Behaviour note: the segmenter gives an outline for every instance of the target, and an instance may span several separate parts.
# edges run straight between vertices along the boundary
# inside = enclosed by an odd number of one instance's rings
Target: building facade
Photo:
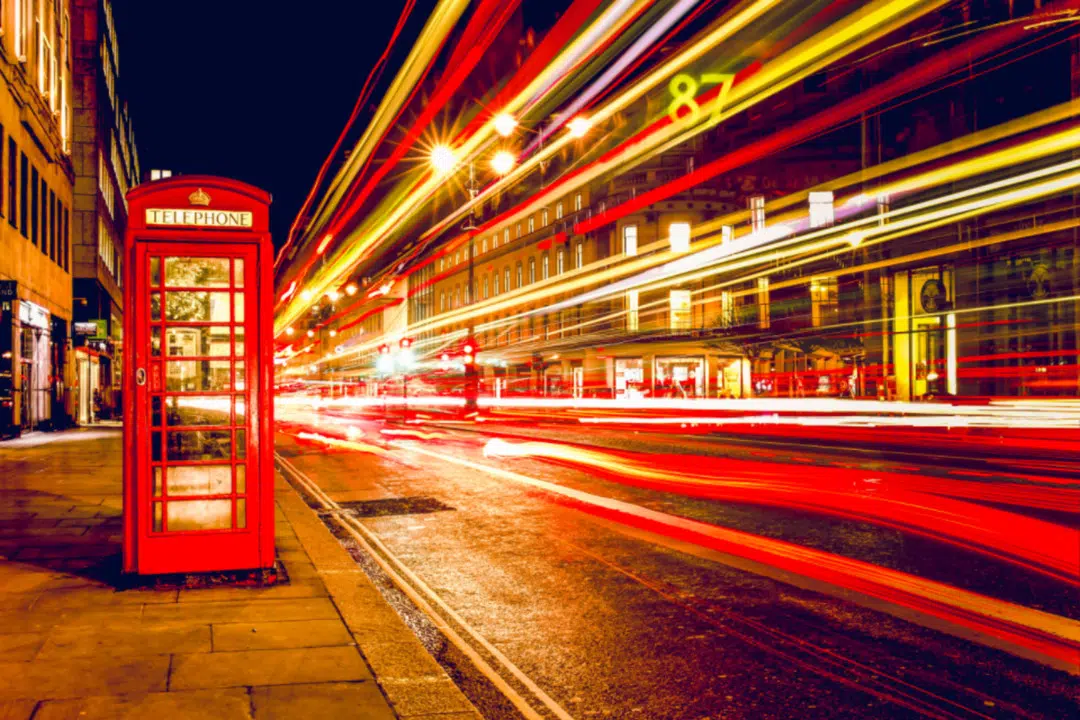
[[[119,51],[110,0],[72,0],[74,37],[73,50],[75,69],[73,151],[76,180],[73,217],[73,259],[75,332],[73,337],[77,382],[77,417],[80,424],[118,415],[121,404],[123,324],[122,281],[122,240],[127,221],[126,194],[139,181],[141,174],[130,114],[121,89]]]
[[[17,0],[0,4],[0,71],[4,76],[0,96],[0,258],[0,435],[16,434],[24,430],[63,427],[69,423],[74,411],[70,332],[73,315],[71,234],[75,177],[72,159],[72,126],[71,1]]]

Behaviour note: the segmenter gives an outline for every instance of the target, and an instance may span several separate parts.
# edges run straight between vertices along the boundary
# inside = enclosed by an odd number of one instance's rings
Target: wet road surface
[[[406,426],[376,419],[352,419],[345,434],[338,418],[313,418],[309,423],[283,422],[277,450],[309,486],[299,487],[313,505],[336,503],[362,531],[335,530],[487,717],[515,717],[521,713],[491,679],[391,582],[387,570],[404,578],[454,632],[540,717],[691,718],[889,717],[1067,717],[1080,712],[1073,675],[1021,657],[1022,649],[975,633],[836,585],[770,567],[603,511],[566,495],[514,480],[512,474],[596,497],[863,561],[1036,610],[1065,625],[1079,617],[1075,588],[1035,572],[894,528],[789,509],[723,501],[622,482],[613,474],[545,457],[493,457],[483,452],[490,439],[562,441],[658,455],[669,445],[704,462],[751,459],[812,480],[840,467],[886,470],[902,461],[835,449],[778,449],[773,445],[594,431],[572,434],[564,428],[522,428],[507,424]],[[947,476],[957,463],[928,474]]]

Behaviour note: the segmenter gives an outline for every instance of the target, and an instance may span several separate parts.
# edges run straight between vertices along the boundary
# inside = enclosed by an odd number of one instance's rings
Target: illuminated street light
[[[285,332],[287,336],[291,336],[293,335],[295,331],[292,327],[287,327],[289,328],[286,328]]]
[[[313,293],[310,289],[306,289],[301,292],[300,296],[305,302],[311,300],[313,296]]]
[[[350,296],[354,296],[358,291],[358,287],[353,283],[349,283],[345,289],[346,294]]]
[[[505,175],[512,170],[516,162],[514,155],[508,151],[502,150],[495,154],[491,162],[492,169],[499,175]]]
[[[584,137],[591,127],[591,121],[586,118],[578,115],[569,122],[568,127],[571,136],[579,139]]]
[[[329,336],[332,337],[336,337],[337,333],[336,329],[331,329],[329,332]]]
[[[307,332],[307,336],[310,338],[314,337],[315,333],[314,330],[309,329]]]
[[[507,113],[501,113],[495,118],[494,125],[496,132],[503,137],[509,137],[514,131],[517,125],[516,119],[511,115]]]
[[[457,159],[456,154],[453,149],[445,145],[438,145],[433,148],[430,157],[430,162],[433,168],[440,174],[446,174],[451,172],[457,166]]]
[[[341,298],[340,292],[336,290],[332,290],[327,292],[326,296],[331,302],[335,302]]]
[[[866,239],[866,233],[861,231],[854,231],[848,234],[847,239],[848,243],[853,247],[857,247]]]

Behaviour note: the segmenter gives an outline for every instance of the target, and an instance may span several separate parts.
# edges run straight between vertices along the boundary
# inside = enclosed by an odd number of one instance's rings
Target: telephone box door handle
[[[139,368],[136,372],[136,384],[139,386],[145,386],[147,379],[147,374],[145,368]]]

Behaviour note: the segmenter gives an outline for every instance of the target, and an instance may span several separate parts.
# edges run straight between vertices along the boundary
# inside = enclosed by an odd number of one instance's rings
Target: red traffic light
[[[468,356],[472,354],[474,350],[473,346],[470,344],[466,344],[463,348],[463,352]]]
[[[379,347],[379,352],[381,355],[385,355],[390,353],[390,349],[389,345],[384,344]]]
[[[474,360],[474,356],[470,354],[466,354],[464,357],[464,364],[469,365],[473,364]]]
[[[399,343],[400,349],[407,349],[411,347],[412,342],[411,338],[402,338]]]

